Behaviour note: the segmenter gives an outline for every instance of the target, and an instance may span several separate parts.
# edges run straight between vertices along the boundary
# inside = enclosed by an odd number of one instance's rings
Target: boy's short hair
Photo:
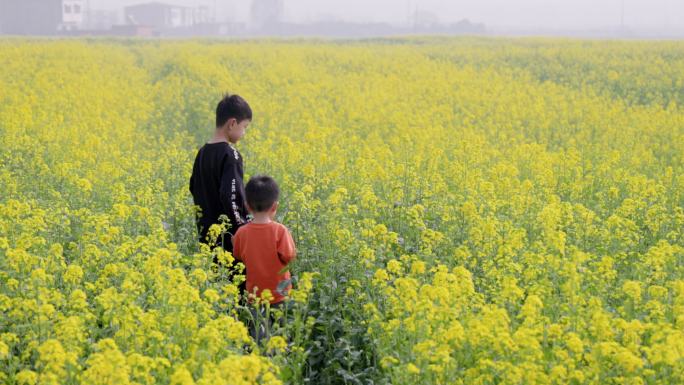
[[[279,188],[276,182],[272,177],[263,175],[258,175],[251,178],[245,187],[246,200],[248,204],[254,212],[263,212],[269,210],[275,202],[277,202],[279,198]]]
[[[243,98],[238,95],[225,94],[222,100],[218,104],[216,110],[216,127],[222,127],[229,119],[234,118],[239,122],[240,122],[246,119],[252,121],[252,111],[250,106]]]

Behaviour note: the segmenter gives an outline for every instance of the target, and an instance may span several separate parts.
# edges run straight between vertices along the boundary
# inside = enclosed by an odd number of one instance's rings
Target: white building
[[[62,18],[61,22],[58,26],[58,30],[63,31],[69,31],[81,29],[84,23],[84,16],[86,12],[85,5],[85,0],[62,0]]]

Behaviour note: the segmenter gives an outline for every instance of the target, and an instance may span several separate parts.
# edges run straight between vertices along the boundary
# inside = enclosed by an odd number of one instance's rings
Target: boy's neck
[[[216,132],[214,136],[212,138],[208,143],[212,144],[215,143],[219,143],[223,142],[227,143],[231,145],[233,145],[236,143],[232,143],[222,132]]]
[[[255,224],[267,224],[272,222],[272,218],[271,220],[269,213],[254,213],[253,215],[253,219],[251,222]]]

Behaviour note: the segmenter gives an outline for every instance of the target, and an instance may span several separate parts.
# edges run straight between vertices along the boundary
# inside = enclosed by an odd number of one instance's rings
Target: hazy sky
[[[489,27],[580,29],[617,27],[621,22],[622,6],[624,2],[624,22],[628,27],[684,30],[684,0],[284,0],[286,19],[290,21],[311,21],[323,18],[367,22],[407,23],[408,15],[416,10],[434,12],[442,22],[451,22],[466,18],[474,22],[483,22]],[[221,18],[229,18],[235,21],[248,21],[250,0],[161,0],[166,3],[181,5],[207,5],[211,7],[215,4]],[[89,0],[91,8],[120,8],[126,5],[146,2],[148,0]]]

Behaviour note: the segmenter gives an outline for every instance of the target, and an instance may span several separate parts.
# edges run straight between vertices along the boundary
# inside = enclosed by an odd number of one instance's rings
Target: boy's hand
[[[289,290],[288,289],[291,284],[291,279],[287,279],[279,282],[275,291],[279,294],[283,296],[287,295]]]

